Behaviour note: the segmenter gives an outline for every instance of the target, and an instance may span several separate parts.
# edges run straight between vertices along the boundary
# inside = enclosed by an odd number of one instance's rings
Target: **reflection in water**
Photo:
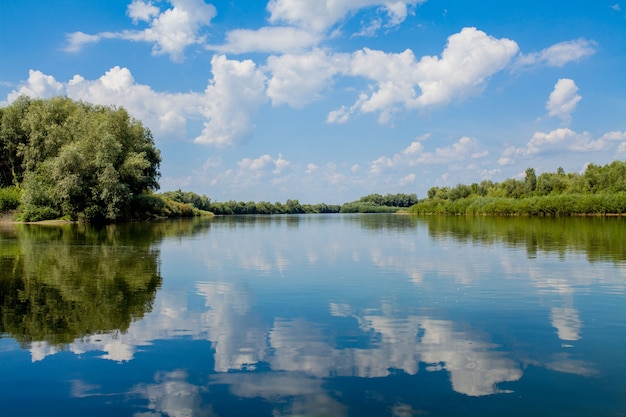
[[[572,307],[553,307],[551,310],[551,318],[552,324],[557,330],[559,339],[566,341],[575,341],[580,339],[581,321],[580,322],[578,311]]]
[[[529,257],[534,258],[538,252],[555,253],[563,258],[566,252],[575,251],[585,253],[589,261],[610,260],[623,265],[626,261],[626,246],[621,243],[626,237],[626,222],[622,218],[604,217],[565,217],[561,218],[523,217],[500,217],[438,216],[412,217],[416,223],[427,224],[430,235],[437,239],[451,237],[461,242],[467,243],[496,244],[501,242],[514,247],[525,248]]]
[[[129,394],[144,398],[148,400],[147,408],[151,411],[146,413],[135,414],[135,417],[158,417],[163,415],[173,417],[210,417],[216,415],[213,410],[210,404],[203,404],[201,393],[206,390],[187,382],[187,373],[183,370],[176,370],[169,372],[162,372],[155,374],[154,383],[148,384],[141,384],[133,388]]]
[[[155,294],[161,283],[158,260],[159,248],[149,245],[124,246],[126,237],[108,231],[67,225],[63,227],[20,226],[17,238],[3,242],[0,251],[1,264],[0,277],[0,304],[2,308],[0,332],[9,334],[26,347],[33,342],[32,347],[35,359],[55,351],[59,346],[88,335],[107,332],[126,331],[132,322],[143,317],[146,312],[151,310]]]
[[[579,347],[594,341],[589,337],[591,313],[585,310],[582,295],[599,286],[623,297],[626,281],[622,264],[624,251],[615,244],[623,224],[588,219],[592,226],[555,219],[559,226],[537,219],[480,219],[384,216],[287,216],[220,218],[204,223],[176,223],[170,228],[162,224],[125,231],[120,227],[101,230],[28,228],[5,235],[0,253],[5,278],[1,278],[2,331],[23,344],[37,361],[64,350],[80,355],[93,352],[113,366],[125,367],[155,355],[150,375],[115,392],[95,377],[72,378],[71,395],[77,399],[119,396],[145,405],[136,417],[245,415],[249,405],[266,407],[254,415],[293,416],[343,416],[359,414],[352,407],[361,402],[385,404],[378,415],[406,416],[424,413],[417,398],[427,398],[430,381],[439,381],[438,398],[476,398],[521,390],[529,396],[529,381],[538,370],[558,381],[554,374],[599,379],[599,356],[586,357]],[[176,341],[183,351],[166,352],[182,359],[163,362],[157,346],[160,341]],[[179,363],[187,353],[197,356],[184,367]],[[397,393],[388,387],[404,383]],[[460,395],[440,394],[447,388]],[[360,393],[350,400],[349,390]],[[593,326],[603,325],[600,315]],[[580,229],[589,241],[576,234]]]
[[[201,323],[206,329],[207,336],[214,348],[215,372],[227,372],[231,370],[254,370],[257,364],[265,359],[266,355],[265,330],[263,325],[251,311],[252,295],[230,283],[221,283],[199,282],[197,286],[198,293],[205,298],[208,311],[201,316]]]
[[[258,361],[264,361],[270,364],[272,370],[293,372],[323,378],[334,376],[356,376],[368,378],[385,377],[390,375],[392,370],[400,370],[412,376],[418,372],[420,362],[428,365],[428,370],[445,370],[450,373],[453,387],[457,392],[473,396],[488,395],[498,392],[496,385],[504,381],[513,381],[522,377],[519,365],[493,349],[497,347],[471,337],[466,333],[453,330],[454,326],[452,322],[414,316],[403,318],[384,314],[385,308],[381,309],[381,315],[354,316],[356,325],[360,322],[360,331],[370,336],[370,343],[365,348],[341,348],[336,346],[337,341],[325,334],[326,328],[302,318],[288,319],[276,318],[271,328],[266,333],[250,325],[250,321],[254,316],[253,312],[242,313],[231,308],[233,301],[232,297],[212,297],[211,310],[219,313],[212,315],[213,322],[218,328],[208,333],[217,335],[215,355],[216,371],[255,369]]]
[[[276,405],[271,415],[276,416],[300,416],[304,417],[325,416],[339,417],[347,415],[347,407],[332,397],[323,387],[323,380],[313,378],[306,374],[294,372],[274,372],[270,374],[221,374],[213,378],[212,384],[228,385],[232,394],[240,398],[261,398]]]
[[[131,360],[134,347],[119,343],[119,333],[126,333],[132,324],[152,310],[156,293],[161,285],[159,241],[164,238],[196,234],[206,230],[210,223],[195,221],[172,221],[152,224],[149,228],[142,224],[131,224],[96,228],[85,225],[68,224],[55,226],[1,224],[3,239],[0,246],[0,333],[6,333],[31,350],[33,362],[57,352],[69,343],[78,341],[68,347],[77,354],[99,345],[106,353],[103,358],[118,360]]]

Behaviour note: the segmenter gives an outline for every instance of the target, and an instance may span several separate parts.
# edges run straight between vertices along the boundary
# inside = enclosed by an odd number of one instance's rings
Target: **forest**
[[[524,179],[508,179],[499,183],[487,179],[470,185],[460,184],[454,187],[431,187],[426,198],[419,200],[416,194],[370,194],[357,200],[340,204],[303,204],[291,198],[284,203],[231,201],[215,202],[205,195],[180,190],[158,193],[161,157],[149,130],[122,108],[98,106],[61,97],[46,99],[33,99],[23,96],[6,107],[0,108],[0,213],[12,213],[12,219],[25,222],[58,219],[91,223],[108,223],[142,219],[207,215],[335,213],[389,213],[495,215],[605,215],[626,213],[626,162],[616,161],[603,166],[590,163],[583,173],[565,173],[562,168],[537,175],[534,168],[527,168]]]
[[[556,172],[545,172],[537,176],[534,168],[526,168],[524,180],[508,179],[500,183],[485,180],[471,185],[460,184],[455,187],[433,187],[428,190],[427,198],[409,208],[408,213],[425,214],[453,214],[490,215],[562,216],[571,215],[620,215],[626,213],[626,162],[616,161],[606,165],[589,164],[583,173],[566,173],[559,167]]]

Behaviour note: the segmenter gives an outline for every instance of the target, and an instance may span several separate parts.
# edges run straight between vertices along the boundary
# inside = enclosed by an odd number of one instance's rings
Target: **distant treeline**
[[[486,215],[592,215],[621,214],[626,213],[626,162],[616,161],[603,166],[592,164],[588,165],[584,173],[565,173],[561,167],[555,172],[546,172],[537,176],[533,167],[526,169],[524,180],[510,179],[497,183],[487,180],[469,185],[460,184],[455,187],[433,187],[429,189],[427,198],[409,208],[409,213],[426,214],[463,214]]]
[[[362,197],[357,201],[336,205],[323,203],[315,204],[301,204],[298,200],[290,199],[284,203],[278,202],[273,203],[265,201],[257,202],[251,201],[247,202],[230,200],[225,202],[213,202],[205,195],[199,195],[192,192],[179,190],[162,193],[161,196],[179,203],[189,204],[201,210],[209,211],[217,215],[264,214],[306,214],[329,213],[371,213],[396,212],[403,208],[407,208],[418,202],[416,194],[388,194],[384,196],[380,194],[372,194]]]

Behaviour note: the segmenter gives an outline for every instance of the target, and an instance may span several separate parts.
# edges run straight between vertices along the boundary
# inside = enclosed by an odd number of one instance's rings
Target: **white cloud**
[[[392,157],[382,156],[371,163],[370,168],[370,174],[379,174],[386,169],[401,167],[411,167],[420,164],[447,164],[472,159],[479,159],[487,156],[488,151],[482,150],[477,141],[468,137],[462,137],[456,142],[448,146],[440,148],[436,148],[434,152],[426,152],[421,141],[429,136],[424,136],[412,142],[409,146],[399,153],[394,154]]]
[[[282,170],[290,164],[290,162],[284,159],[280,153],[276,159],[273,159],[269,154],[265,154],[260,157],[255,159],[245,158],[237,163],[242,174],[246,175],[250,173],[253,175],[262,175],[271,173],[274,174],[280,174]]]
[[[140,0],[135,0],[128,7],[127,13],[136,25],[140,20],[148,23],[149,27],[143,30],[128,30],[117,32],[103,32],[93,35],[89,35],[82,32],[76,32],[67,35],[67,45],[65,50],[71,52],[78,52],[86,44],[98,42],[103,39],[119,39],[152,43],[153,47],[152,51],[153,55],[169,55],[174,62],[181,62],[184,58],[184,49],[191,45],[204,43],[205,38],[202,34],[203,28],[209,25],[216,14],[215,6],[206,3],[202,0],[170,0],[169,2],[173,7],[162,11],[150,2],[146,3]]]
[[[305,54],[274,56],[268,57],[267,68],[272,75],[268,83],[267,94],[275,105],[286,103],[293,107],[301,107],[319,97],[321,91],[328,87],[333,77],[338,73],[347,69],[349,64],[349,56],[345,54],[339,54],[329,55],[324,51],[317,49]]]
[[[313,163],[309,163],[308,165],[307,163],[306,174],[311,174],[315,172],[319,169],[319,166]]]
[[[504,150],[501,156],[498,160],[498,165],[511,165],[519,158],[532,157],[555,154],[566,151],[582,153],[589,152],[608,151],[615,147],[617,155],[626,150],[626,132],[615,131],[606,133],[595,139],[591,133],[587,132],[578,133],[568,128],[559,128],[549,132],[535,132],[532,137],[524,147],[509,147]]]
[[[286,24],[309,29],[318,32],[326,31],[351,13],[359,9],[378,6],[387,15],[388,25],[397,25],[403,22],[409,13],[409,7],[414,7],[426,0],[408,1],[390,0],[386,1],[376,0],[334,0],[320,1],[298,0],[270,0],[267,6],[270,16],[269,21],[273,24]]]
[[[398,184],[399,186],[403,186],[414,183],[416,176],[415,174],[411,173],[401,178]]]
[[[33,97],[47,98],[55,96],[62,95],[65,87],[53,77],[36,70],[29,70],[29,75],[28,82],[22,85],[16,90],[12,92],[8,95],[8,102],[12,102],[21,95]]]
[[[575,109],[582,97],[577,94],[578,88],[573,80],[569,79],[559,79],[552,92],[546,105],[549,115],[558,117],[567,123],[571,120],[571,114]]]
[[[342,0],[318,1],[294,0],[270,0],[267,5],[270,26],[262,27],[258,29],[236,29],[227,33],[225,43],[220,45],[213,44],[207,46],[208,49],[225,53],[270,52],[268,53],[289,53],[300,52],[317,45],[326,38],[335,34],[328,34],[331,28],[360,9],[372,7],[377,7],[378,15],[361,30],[361,35],[373,36],[377,30],[383,27],[397,26],[403,22],[415,6],[423,1]]]
[[[140,0],[135,0],[127,7],[127,12],[128,16],[132,18],[134,24],[138,23],[139,20],[148,22],[155,16],[159,16],[160,10],[150,2],[146,3]]]
[[[345,122],[350,114],[357,112],[367,113],[376,111],[380,112],[379,122],[384,123],[388,122],[393,114],[402,108],[417,109],[446,104],[455,99],[461,99],[481,92],[490,76],[506,67],[519,50],[517,44],[509,39],[496,39],[475,28],[464,28],[462,31],[449,37],[448,42],[441,56],[426,56],[417,61],[412,51],[408,49],[401,53],[387,53],[366,48],[353,54],[350,75],[365,77],[375,82],[374,92],[368,94],[362,93],[356,103],[350,109],[344,106],[328,115],[328,122]]]
[[[208,45],[207,49],[214,50],[226,53],[233,53],[238,54],[252,52],[284,53],[301,51],[319,43],[322,39],[321,35],[304,29],[292,27],[264,27],[257,30],[239,29],[231,31],[226,34],[226,42],[222,45]]]
[[[520,55],[517,60],[515,66],[517,68],[542,65],[553,67],[562,67],[568,63],[578,61],[595,53],[596,44],[592,41],[580,38],[576,40],[560,42],[545,49],[539,52],[526,55]]]
[[[65,86],[65,93],[71,98],[96,104],[121,106],[127,109],[131,115],[140,120],[156,134],[171,136],[185,131],[186,119],[193,110],[193,102],[198,99],[192,95],[160,93],[153,90],[148,86],[137,83],[129,69],[116,66],[112,68],[99,78],[95,80],[87,80],[76,74]]]
[[[103,37],[99,35],[90,35],[79,31],[72,33],[66,35],[67,46],[63,49],[67,52],[78,52],[83,49],[86,45],[99,42]]]
[[[622,142],[626,142],[626,131],[614,131],[606,133],[599,138],[600,141],[611,141]]]
[[[419,106],[426,106],[434,104],[445,104],[455,97],[462,97],[477,91],[481,91],[487,79],[497,72],[505,68],[518,51],[518,46],[514,41],[504,38],[498,40],[475,28],[464,28],[460,33],[450,36],[440,59],[436,57],[425,57],[421,59],[418,70],[419,83],[422,93],[418,100]]]
[[[534,155],[562,149],[572,148],[573,144],[577,142],[583,142],[580,135],[568,128],[560,128],[547,133],[541,132],[534,133],[530,141],[528,142],[524,152],[525,155]],[[588,142],[589,134],[582,134],[585,138],[584,142]]]
[[[120,106],[126,108],[132,116],[140,120],[157,135],[179,138],[184,133],[188,118],[204,117],[204,128],[199,136],[194,139],[196,143],[220,146],[226,146],[244,142],[252,136],[253,128],[252,115],[265,100],[265,77],[252,61],[229,60],[222,56],[214,56],[212,60],[213,78],[203,93],[173,94],[153,91],[150,86],[137,83],[129,69],[116,66],[112,68],[97,80],[88,80],[77,74],[68,83],[61,83],[53,77],[37,71],[30,71],[28,80],[8,95],[8,102],[14,101],[19,95],[42,98],[61,95],[95,104]]]
[[[217,55],[211,60],[213,77],[202,98],[202,107],[201,112],[207,120],[201,133],[195,140],[196,143],[209,144],[219,146],[225,146],[244,142],[252,135],[254,127],[251,116],[266,99],[265,92],[265,77],[252,60],[239,61],[235,60],[228,60],[225,56]]]

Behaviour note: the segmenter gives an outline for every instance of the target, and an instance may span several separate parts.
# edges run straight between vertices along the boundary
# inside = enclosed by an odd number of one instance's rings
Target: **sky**
[[[42,98],[65,96],[90,103],[123,107],[150,129],[161,152],[161,191],[181,189],[207,195],[214,201],[261,201],[342,204],[372,193],[413,193],[424,199],[429,188],[522,177],[529,166],[539,174],[564,168],[566,172],[583,172],[588,163],[603,164],[626,159],[626,1],[462,0],[87,0],[0,0],[0,106],[8,105],[21,95]]]

